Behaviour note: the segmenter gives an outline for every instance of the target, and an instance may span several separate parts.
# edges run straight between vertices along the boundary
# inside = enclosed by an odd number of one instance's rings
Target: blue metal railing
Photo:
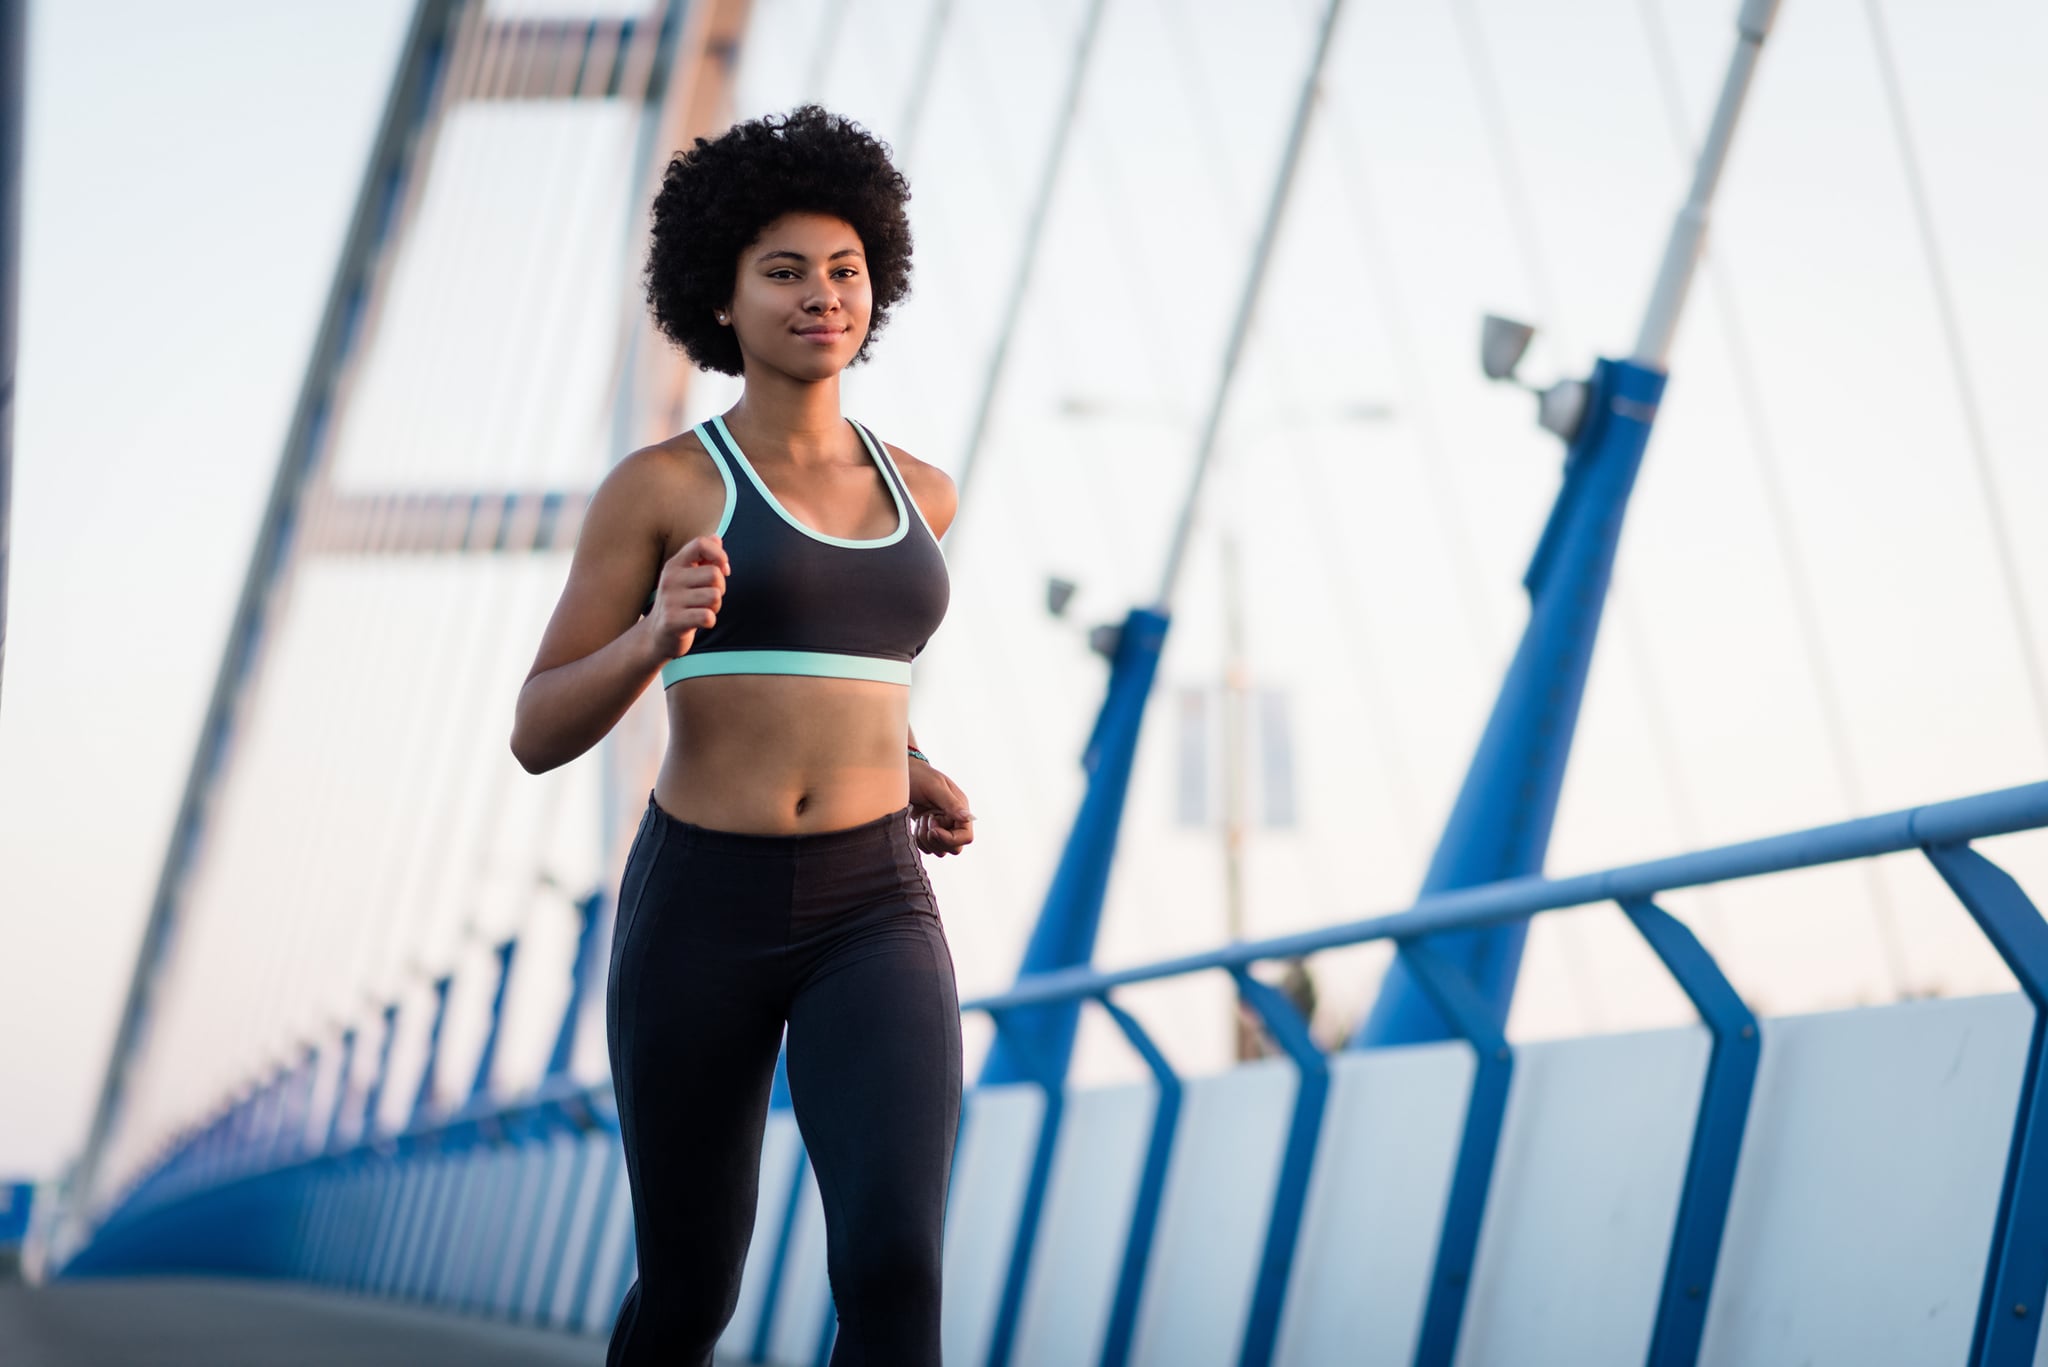
[[[1417,1364],[1448,1367],[1455,1354],[1515,1056],[1478,992],[1455,964],[1420,941],[1444,930],[1473,930],[1599,903],[1617,904],[1694,1003],[1712,1041],[1647,1356],[1658,1367],[1697,1361],[1762,1045],[1758,1021],[1700,943],[1654,899],[1678,889],[1903,852],[1922,852],[1983,931],[2035,1007],[2035,1020],[1982,1287],[1971,1364],[2031,1365],[2048,1281],[2048,1126],[2044,1021],[2048,1021],[2048,926],[2017,884],[1969,842],[2048,825],[2048,783],[2040,783],[1566,879],[1524,878],[1428,896],[1399,912],[1118,970],[1061,969],[962,1006],[987,1015],[1048,1096],[986,1361],[1009,1360],[1063,1107],[1065,1057],[1040,1059],[1029,1026],[1031,1008],[1090,1002],[1105,1010],[1148,1065],[1160,1088],[1098,1361],[1128,1361],[1181,1107],[1182,1081],[1140,1024],[1113,999],[1123,987],[1222,970],[1301,1073],[1237,1356],[1246,1367],[1272,1359],[1329,1089],[1328,1061],[1290,1000],[1250,972],[1253,965],[1371,941],[1393,941],[1412,975],[1475,1051],[1476,1066],[1415,1350]],[[301,1278],[318,1284],[567,1328],[599,1328],[629,1282],[632,1243],[615,1225],[623,1174],[608,1083],[579,1087],[559,1078],[512,1105],[479,1096],[457,1114],[337,1151],[290,1155],[250,1117],[264,1113],[283,1081],[260,1091],[184,1142],[137,1185],[67,1271],[199,1270]],[[776,1287],[766,1289],[760,1322],[776,1315]],[[762,1230],[786,1246],[792,1221]]]
[[[2043,1019],[2048,1016],[2048,929],[2019,888],[1965,842],[2048,825],[2047,782],[1575,877],[1518,879],[1426,896],[1405,911],[1119,970],[1070,969],[1036,976],[1009,991],[962,1004],[993,1018],[1000,1036],[1013,1013],[1054,1003],[1091,1001],[1114,1010],[1118,1025],[1135,1041],[1143,1033],[1110,999],[1116,989],[1208,971],[1225,971],[1303,1074],[1239,1357],[1244,1367],[1269,1361],[1285,1293],[1327,1084],[1325,1061],[1289,1000],[1249,975],[1251,965],[1372,941],[1393,940],[1409,969],[1475,1052],[1477,1064],[1415,1358],[1420,1367],[1447,1367],[1453,1359],[1506,1104],[1513,1054],[1477,989],[1453,963],[1418,943],[1428,935],[1522,922],[1538,914],[1610,902],[1620,906],[1698,1009],[1713,1043],[1652,1338],[1651,1364],[1696,1362],[1760,1050],[1756,1020],[1697,939],[1651,900],[1671,890],[1922,849],[1991,940],[2036,1008],[2034,1037],[1980,1313],[1977,1364],[2031,1365],[2048,1271],[2048,1256],[2025,1231],[2048,1227],[2048,1128],[2036,1138],[2034,1116],[2043,1106]],[[1134,1303],[1142,1285],[1159,1194],[1150,1190],[1129,1236],[1116,1303]],[[1163,1106],[1155,1122],[1152,1153],[1170,1150],[1176,1113]],[[1027,1184],[1026,1210],[1043,1201],[1044,1175],[1035,1167]],[[1041,1125],[1053,1131],[1061,1114],[1049,1106]],[[1029,1261],[1029,1241],[1021,1238],[1012,1259]],[[1996,891],[1973,888],[1971,877],[1998,882]],[[1155,1071],[1166,1066],[1154,1048],[1146,1056]]]

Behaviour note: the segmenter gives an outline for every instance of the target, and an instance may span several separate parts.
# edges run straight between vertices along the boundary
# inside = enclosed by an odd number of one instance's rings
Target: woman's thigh
[[[792,998],[789,1011],[787,1061],[792,1103],[819,1181],[833,1253],[889,1262],[937,1257],[962,1087],[961,1034],[953,965],[939,921],[930,911],[907,905],[862,915],[860,929],[814,961]]]
[[[629,858],[623,885],[607,998],[608,1042],[632,1193],[642,1279],[669,1283],[677,1292],[705,1291],[720,1300],[734,1286],[753,1223],[762,1136],[787,998],[781,971],[782,929],[772,919],[787,892],[773,864],[723,859],[695,850],[676,824],[650,812]]]

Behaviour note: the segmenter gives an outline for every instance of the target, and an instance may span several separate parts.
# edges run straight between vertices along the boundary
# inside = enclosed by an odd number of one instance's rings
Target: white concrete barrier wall
[[[776,1306],[768,1346],[770,1361],[807,1365],[814,1361],[830,1309],[827,1238],[821,1197],[814,1167],[806,1162],[797,1194],[797,1208],[791,1231],[781,1290]]]
[[[1044,1093],[1034,1084],[1018,1084],[973,1090],[966,1106],[948,1203],[943,1269],[945,1296],[942,1335],[943,1356],[947,1362],[978,1363],[987,1356],[1044,1113]]]
[[[1457,1356],[1460,1367],[1512,1362],[1569,1363],[1577,1367],[1640,1367],[1647,1355],[1711,1041],[1702,1027],[1692,1029],[1538,1044],[1519,1049]]]
[[[1041,1223],[1032,1258],[1013,1357],[1016,1367],[1058,1367],[1099,1361],[1129,1233],[1146,1150],[1158,1107],[1158,1089],[1146,1084],[1076,1093],[1066,1101]]]
[[[1331,1061],[1331,1087],[1275,1356],[1281,1367],[1319,1367],[1332,1362],[1406,1367],[1412,1359],[1473,1073],[1471,1051],[1460,1043],[1340,1054]]]
[[[1140,1304],[1131,1360],[1135,1367],[1234,1367],[1268,1223],[1273,1192],[1299,1080],[1291,1062],[1269,1058],[1186,1083],[1179,1127],[1168,1171],[1151,1265]]]
[[[1967,1355],[2033,1018],[2027,1002],[2012,994],[1765,1021],[1759,1073],[1701,1353],[1709,1367],[1908,1367],[1961,1362]],[[1546,1043],[1520,1048],[1457,1357],[1460,1367],[1539,1363],[1640,1364],[1647,1349],[1707,1058],[1707,1036],[1699,1028]],[[1462,1044],[1337,1055],[1275,1357],[1282,1367],[1411,1361],[1473,1070]],[[1231,1367],[1237,1357],[1297,1087],[1292,1065],[1270,1059],[1187,1083],[1131,1360],[1152,1367]],[[1083,1367],[1098,1360],[1157,1096],[1147,1085],[1070,1096],[1026,1288],[1012,1363]],[[973,1093],[947,1217],[945,1355],[951,1367],[985,1362],[1043,1106],[1037,1089],[1023,1085]],[[813,1187],[791,1250],[769,1360],[785,1367],[812,1367],[826,1304],[822,1223]],[[765,1196],[756,1241],[773,1241],[787,1169],[771,1203]],[[769,1258],[749,1255],[748,1283],[764,1278]]]
[[[755,1221],[746,1256],[741,1288],[735,1311],[717,1346],[718,1355],[745,1362],[750,1356],[764,1306],[767,1282],[780,1240],[785,1209],[801,1152],[801,1140],[792,1111],[771,1111],[764,1131],[762,1156],[759,1168]]]
[[[1701,1359],[1712,1367],[1807,1363],[1884,1367],[1963,1363],[1968,1354],[2032,1022],[2030,1006],[2016,995],[1889,1007],[1766,1022],[1752,1124],[1745,1138]]]

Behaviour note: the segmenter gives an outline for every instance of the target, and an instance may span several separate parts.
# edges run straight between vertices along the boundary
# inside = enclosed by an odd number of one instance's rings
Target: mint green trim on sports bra
[[[744,472],[768,505],[790,526],[817,541],[846,548],[878,548],[891,545],[901,540],[908,530],[911,514],[906,510],[904,497],[898,490],[896,481],[888,476],[894,470],[893,463],[885,470],[877,463],[878,472],[882,476],[897,510],[898,524],[891,534],[879,538],[855,539],[838,537],[820,532],[804,524],[789,513],[758,474],[724,423],[721,415],[709,419],[732,450]],[[862,433],[862,446],[874,457],[874,448]]]
[[[885,462],[895,477],[894,484],[907,491],[908,486],[892,456],[888,454],[887,445],[873,438],[864,425],[856,421],[854,425],[878,461]],[[940,552],[943,561],[945,555],[945,548],[913,496],[909,501],[910,506]]]
[[[912,682],[911,664],[905,661],[815,651],[765,650],[736,650],[685,655],[671,659],[661,669],[663,688],[686,678],[746,674],[773,674],[870,680],[907,686]]]
[[[699,423],[694,431],[701,445],[714,461],[723,482],[725,493],[725,500],[721,517],[714,534],[723,538],[733,517],[737,504],[737,486],[732,472],[727,462],[717,449],[717,445],[703,431],[704,424]]]

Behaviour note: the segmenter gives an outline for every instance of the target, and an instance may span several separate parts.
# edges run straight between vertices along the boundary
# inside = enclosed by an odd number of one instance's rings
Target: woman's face
[[[866,337],[873,298],[861,240],[851,225],[833,216],[792,212],[772,221],[740,255],[730,316],[748,369],[765,364],[799,379],[820,380],[836,374],[857,354]]]

